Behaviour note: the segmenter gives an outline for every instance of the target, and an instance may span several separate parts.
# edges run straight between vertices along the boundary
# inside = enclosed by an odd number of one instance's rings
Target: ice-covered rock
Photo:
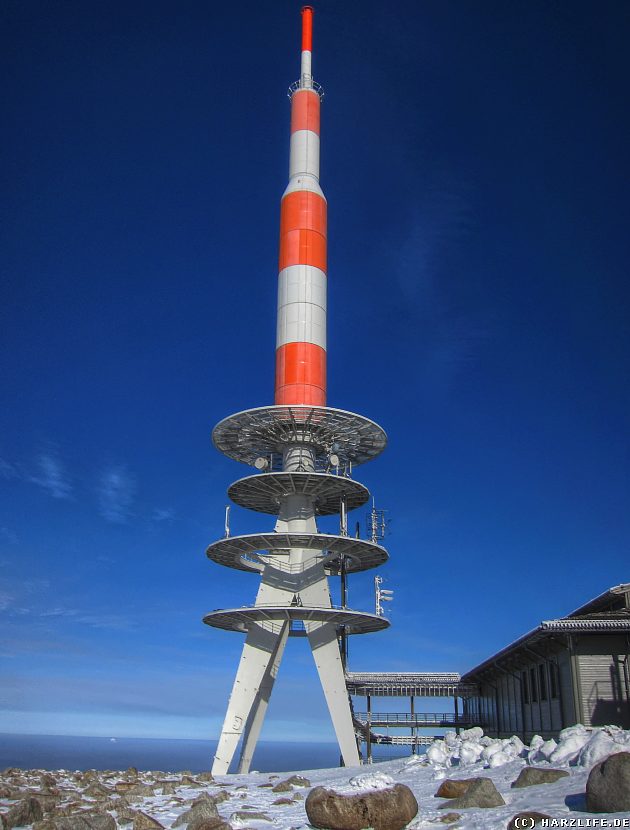
[[[564,730],[560,733],[560,741],[557,747],[551,754],[548,759],[552,764],[559,764],[570,763],[576,760],[582,749],[589,740],[590,734],[582,726],[582,731],[576,730],[571,733],[571,728]],[[563,733],[569,733],[564,736]]]
[[[461,766],[467,766],[476,763],[481,756],[483,749],[482,745],[475,741],[467,740],[462,743],[459,749],[459,762]]]
[[[464,741],[471,740],[475,741],[479,741],[483,736],[483,729],[478,726],[467,729],[460,731],[460,738]]]
[[[484,748],[481,754],[481,758],[485,761],[488,762],[492,756],[496,753],[501,751],[503,747],[501,741],[495,740]]]
[[[539,749],[539,754],[542,760],[549,761],[552,755],[555,751],[558,745],[556,741],[552,738],[544,742]]]
[[[531,764],[536,762],[538,758],[538,752],[540,748],[545,742],[543,737],[539,735],[534,735],[531,740],[527,754],[527,761]]]
[[[429,761],[432,765],[449,766],[451,765],[450,753],[443,740],[439,740],[432,743],[427,750],[426,755]]]
[[[523,742],[518,736],[514,735],[509,740],[510,743],[514,748],[516,756],[521,757],[527,748]]]
[[[612,736],[606,730],[600,730],[590,737],[586,744],[581,749],[577,761],[580,766],[590,767],[598,763],[615,752],[622,751],[622,747],[616,744]]]
[[[498,749],[500,750],[492,754],[488,760],[488,767],[495,768],[503,765],[513,760],[512,756],[504,749]]]
[[[444,741],[447,747],[452,748],[458,747],[461,742],[460,738],[455,731],[447,731],[444,737]]]

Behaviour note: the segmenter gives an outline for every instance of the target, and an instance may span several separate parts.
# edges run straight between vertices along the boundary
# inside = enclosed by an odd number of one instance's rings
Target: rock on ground
[[[243,810],[232,813],[230,819],[238,822],[245,821],[261,821],[272,822],[272,818],[264,812]]]
[[[435,794],[435,797],[449,798],[450,799],[460,797],[465,794],[471,783],[476,779],[444,779]]]
[[[214,795],[210,797],[213,802],[217,805],[227,800],[229,800],[230,796],[226,791],[220,791]]]
[[[187,824],[190,830],[196,830],[197,825],[207,820],[214,819],[219,817],[218,811],[216,805],[213,800],[209,798],[200,799],[190,810],[186,811],[179,816],[172,825],[173,828]]]
[[[569,775],[568,771],[549,768],[527,767],[522,769],[518,777],[511,785],[512,788],[523,788],[536,785],[553,783],[558,780]]]
[[[321,786],[310,791],[305,803],[305,809],[310,823],[315,827],[330,830],[363,830],[368,827],[377,830],[400,830],[415,817],[418,811],[418,804],[412,792],[406,785],[398,784],[391,788],[370,791],[349,795],[341,794]]]
[[[292,785],[286,781],[282,781],[272,787],[272,792],[277,793],[291,792],[293,789]]]
[[[66,817],[57,817],[40,822],[34,826],[33,830],[116,830],[116,822],[110,814],[106,813],[92,813],[85,812]]]
[[[232,830],[232,826],[226,821],[219,817],[215,817],[217,818],[203,820],[198,826],[198,830]]]
[[[43,810],[39,801],[34,797],[29,797],[12,806],[9,811],[0,817],[2,825],[6,830],[18,826],[28,825],[43,818]]]
[[[612,755],[594,766],[589,775],[586,786],[586,811],[601,813],[630,811],[630,752],[621,752]]]
[[[164,830],[164,825],[154,818],[143,811],[137,811],[133,819],[133,830]]]
[[[490,808],[503,806],[505,802],[490,778],[481,777],[481,778],[470,779],[470,783],[466,791],[462,796],[454,798],[440,805],[439,809],[450,808]]]
[[[294,786],[303,787],[311,787],[311,781],[307,778],[298,774],[290,776],[286,782]]]

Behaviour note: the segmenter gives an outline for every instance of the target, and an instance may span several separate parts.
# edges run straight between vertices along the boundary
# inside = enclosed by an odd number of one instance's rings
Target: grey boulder
[[[112,816],[108,813],[97,813],[84,812],[65,817],[55,817],[40,823],[38,830],[116,830],[116,822]]]
[[[592,768],[586,786],[586,808],[588,812],[609,813],[630,811],[630,752],[620,752],[609,756]]]
[[[194,830],[198,825],[207,820],[218,818],[219,814],[216,805],[212,799],[208,798],[200,801],[189,810],[181,814],[172,825],[173,828],[178,827],[184,824],[188,825],[189,830]]]
[[[6,830],[18,826],[28,825],[43,818],[43,810],[39,801],[34,797],[29,797],[12,806],[9,811],[1,816],[2,825]]]
[[[164,830],[164,825],[154,818],[143,811],[137,811],[134,816],[133,821],[133,830]]]
[[[512,788],[523,788],[536,785],[553,783],[560,779],[569,775],[567,771],[558,769],[535,767],[527,767],[522,769],[518,777],[511,785]]]
[[[444,779],[435,794],[435,797],[451,798],[458,798],[465,794],[471,784],[475,779]]]
[[[505,801],[497,790],[492,780],[481,776],[480,778],[470,779],[470,782],[464,794],[459,797],[453,798],[440,806],[439,809],[450,808],[448,809],[483,808],[492,808],[505,805]]]
[[[412,792],[406,785],[397,784],[390,788],[347,795],[319,786],[310,791],[305,803],[305,808],[310,824],[315,827],[330,830],[364,830],[369,827],[375,830],[402,830],[418,813],[418,804]]]

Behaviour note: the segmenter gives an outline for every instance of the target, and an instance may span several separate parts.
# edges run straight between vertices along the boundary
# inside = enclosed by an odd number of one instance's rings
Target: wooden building
[[[611,723],[630,729],[630,582],[610,589],[565,617],[544,621],[536,628],[462,676],[461,683],[478,688],[477,694],[464,700],[465,720],[478,722],[490,736],[507,737],[517,733],[527,742],[535,733],[554,738],[562,728],[578,723],[596,726]]]

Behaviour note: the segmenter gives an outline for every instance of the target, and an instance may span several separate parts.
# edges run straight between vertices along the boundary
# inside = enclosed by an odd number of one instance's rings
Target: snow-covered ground
[[[434,796],[442,780],[481,777],[491,778],[506,804],[495,808],[454,809],[461,817],[454,822],[458,828],[504,829],[512,817],[519,812],[535,810],[557,819],[583,820],[572,823],[556,823],[549,826],[607,826],[600,821],[608,818],[611,826],[630,826],[630,813],[598,814],[587,813],[584,798],[586,783],[592,765],[615,752],[630,751],[630,732],[614,727],[588,729],[579,725],[563,731],[558,742],[534,739],[528,748],[516,737],[506,740],[489,739],[477,727],[458,736],[450,732],[443,741],[436,741],[424,755],[384,762],[367,767],[301,771],[307,782],[299,781],[274,792],[272,787],[291,777],[290,773],[257,773],[222,776],[211,782],[181,774],[139,773],[136,781],[153,786],[154,794],[132,799],[131,810],[140,810],[156,819],[164,828],[171,828],[181,814],[205,791],[211,796],[223,794],[217,805],[218,811],[233,827],[266,830],[270,828],[309,828],[303,801],[312,786],[321,785],[347,793],[401,783],[410,787],[419,803],[419,811],[409,828],[445,827],[441,820],[450,809],[438,809],[446,800]],[[570,774],[553,783],[512,790],[511,784],[527,765],[565,770]],[[83,791],[89,783],[73,773],[61,771],[54,774],[57,786],[69,798],[81,795],[83,809],[89,808],[92,797]],[[120,796],[115,783],[130,780],[124,773],[102,773],[97,779],[112,795],[114,802]],[[107,805],[103,804],[121,827],[131,820],[129,813],[123,818],[110,799]],[[37,773],[24,774],[24,785],[31,787],[38,781]],[[0,812],[5,812],[12,802],[1,798]],[[166,779],[174,788],[168,795],[162,792]],[[98,808],[98,797],[92,808]]]

